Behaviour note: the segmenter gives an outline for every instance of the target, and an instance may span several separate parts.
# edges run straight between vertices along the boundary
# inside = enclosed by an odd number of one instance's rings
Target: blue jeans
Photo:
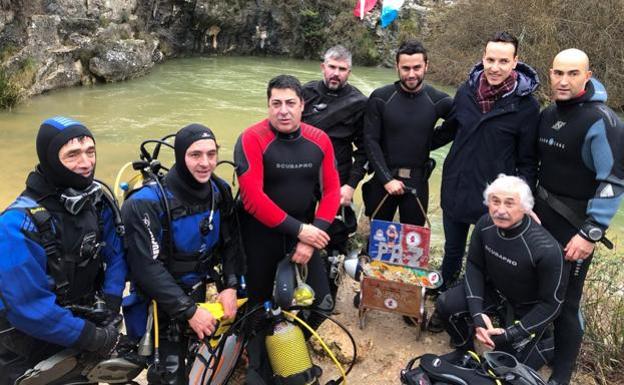
[[[465,253],[467,237],[471,223],[458,222],[452,219],[443,212],[443,224],[445,236],[444,255],[442,266],[442,272],[443,284],[440,291],[445,290],[455,281],[459,278],[461,272],[464,253]]]

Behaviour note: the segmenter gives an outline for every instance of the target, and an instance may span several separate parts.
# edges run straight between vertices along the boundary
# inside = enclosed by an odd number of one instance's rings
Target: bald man
[[[609,244],[605,237],[605,232],[617,211],[624,194],[624,127],[614,112],[605,105],[607,94],[604,86],[592,76],[587,55],[579,49],[566,49],[555,56],[550,73],[550,80],[553,103],[540,114],[538,154],[540,162],[537,197],[534,210],[541,220],[544,227],[556,238],[563,248],[566,259],[572,266],[563,308],[555,324],[555,357],[549,385],[569,384],[583,336],[583,324],[579,308],[584,282],[597,241]]]

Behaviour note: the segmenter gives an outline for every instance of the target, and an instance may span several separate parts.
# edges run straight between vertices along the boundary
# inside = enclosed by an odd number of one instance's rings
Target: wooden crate
[[[362,277],[359,305],[359,316],[360,328],[363,329],[366,324],[366,312],[371,309],[395,313],[410,317],[416,324],[420,325],[419,330],[422,330],[426,324],[425,297],[425,288],[420,286],[369,277]]]

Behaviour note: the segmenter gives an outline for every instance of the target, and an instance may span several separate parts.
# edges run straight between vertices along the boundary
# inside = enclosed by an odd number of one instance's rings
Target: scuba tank
[[[308,286],[302,278],[296,264],[292,262],[289,255],[279,262],[276,271],[273,296],[277,306],[273,309],[270,302],[265,303],[265,310],[270,323],[265,341],[270,364],[278,384],[286,383],[290,385],[310,385],[318,383],[317,379],[322,373],[321,369],[313,364],[303,333],[300,327],[285,317],[281,308],[288,309],[294,306],[310,306],[314,300],[314,290]]]
[[[286,319],[279,308],[270,311],[273,319],[272,325],[265,340],[268,355],[270,364],[276,377],[276,383],[280,384],[301,385],[307,385],[318,384],[318,378],[322,374],[322,370],[312,362],[303,333],[299,326]]]

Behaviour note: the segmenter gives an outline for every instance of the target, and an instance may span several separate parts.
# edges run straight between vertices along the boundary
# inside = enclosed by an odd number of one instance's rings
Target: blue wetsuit
[[[2,325],[2,338],[13,339],[17,351],[6,351],[5,347],[0,348],[4,360],[8,355],[18,360],[9,365],[13,373],[25,370],[40,360],[65,347],[85,348],[94,337],[96,325],[73,314],[64,306],[71,305],[93,306],[96,292],[103,296],[111,309],[118,309],[124,287],[127,268],[123,255],[122,241],[115,228],[112,208],[102,199],[93,205],[88,205],[75,215],[69,214],[61,204],[57,189],[50,184],[38,170],[30,174],[27,181],[27,188],[0,217],[0,321]],[[42,207],[51,215],[51,223],[62,270],[60,275],[55,275],[42,241],[42,230],[37,227],[29,210]],[[12,374],[3,373],[0,384]],[[66,280],[66,285],[60,285],[59,276]],[[19,356],[23,356],[26,362],[20,362]],[[15,330],[7,332],[13,326]]]
[[[603,85],[593,77],[587,84],[583,95],[568,101],[552,104],[541,113],[539,129],[539,151],[540,167],[538,177],[538,195],[534,209],[545,227],[557,240],[564,247],[575,234],[584,235],[582,230],[569,222],[540,197],[539,189],[544,189],[568,207],[576,216],[585,220],[585,224],[606,229],[616,213],[624,195],[624,126],[615,114],[605,104],[608,95]],[[583,333],[583,327],[580,311],[580,302],[585,278],[592,258],[591,254],[586,260],[575,264],[566,290],[566,299],[560,316],[555,322],[555,357],[552,377],[563,384],[568,384],[579,350]]]
[[[152,371],[148,371],[148,382],[153,383],[186,383],[185,368],[188,348],[187,320],[191,318],[197,309],[195,303],[205,301],[206,281],[215,279],[219,289],[236,287],[240,255],[238,233],[234,221],[231,193],[226,183],[214,177],[210,180],[211,191],[205,200],[188,195],[188,188],[181,179],[176,168],[172,168],[165,179],[164,188],[171,214],[170,228],[160,189],[154,181],[130,195],[122,207],[122,216],[126,225],[127,255],[131,278],[143,297],[157,300],[161,333],[161,352],[167,373],[162,377]],[[213,271],[216,264],[222,264],[222,275],[217,277]]]

